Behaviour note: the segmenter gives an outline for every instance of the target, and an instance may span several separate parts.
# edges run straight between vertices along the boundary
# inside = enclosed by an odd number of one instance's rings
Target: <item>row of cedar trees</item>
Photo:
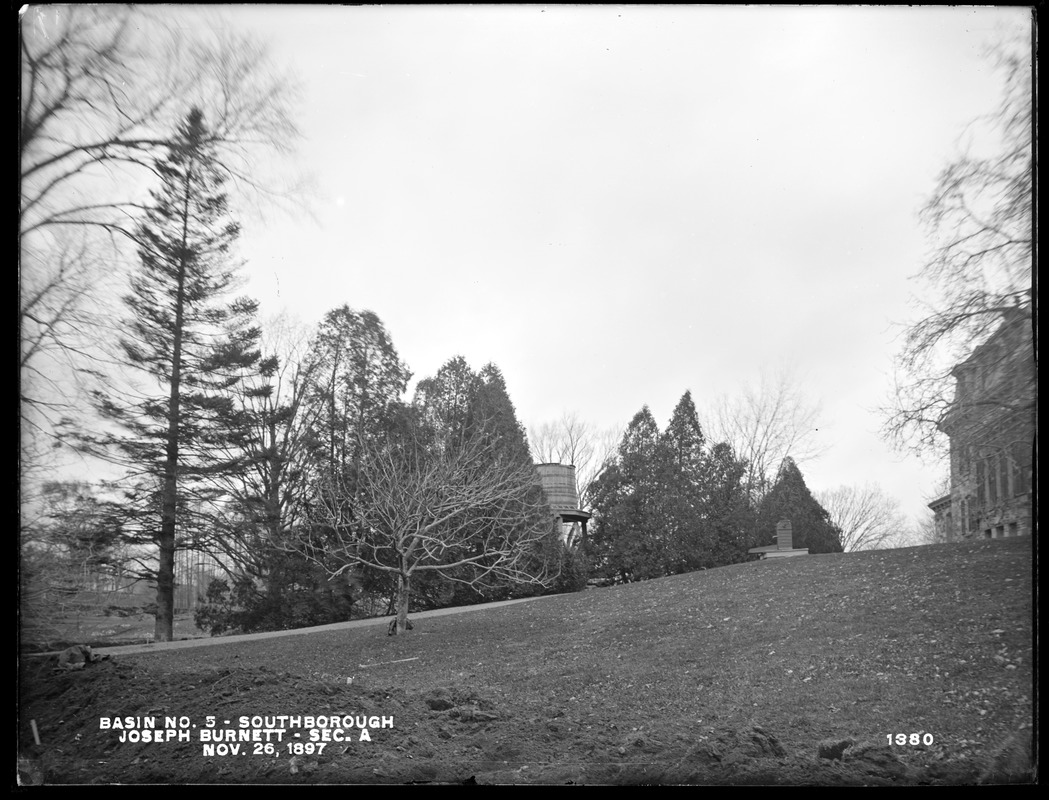
[[[808,548],[811,553],[842,552],[841,533],[831,522],[828,514],[811,495],[794,460],[786,457],[770,490],[761,497],[748,493],[744,480],[747,466],[727,443],[707,444],[690,392],[685,393],[675,408],[669,424],[662,434],[647,406],[635,415],[624,435],[615,459],[606,467],[591,489],[591,504],[596,518],[585,546],[592,576],[617,583],[653,578],[746,561],[749,548],[772,543],[777,521],[786,518],[792,521],[795,548]]]
[[[145,379],[143,389],[95,391],[93,403],[105,422],[95,430],[71,432],[83,448],[118,457],[130,468],[121,488],[120,544],[148,546],[159,558],[145,562],[140,575],[157,583],[156,640],[172,639],[175,552],[183,547],[226,556],[231,581],[214,584],[198,621],[214,629],[286,628],[346,619],[363,597],[397,599],[398,631],[405,630],[409,591],[416,608],[470,602],[538,591],[581,588],[587,576],[579,554],[564,551],[535,478],[526,438],[498,369],[492,364],[475,373],[461,357],[450,360],[432,377],[419,382],[412,403],[402,402],[410,376],[377,315],[344,307],[329,311],[300,353],[264,354],[253,300],[229,297],[238,282],[234,249],[240,228],[231,218],[214,142],[200,110],[192,110],[155,168],[160,182],[135,233],[140,265],[124,300],[128,313],[120,359]],[[583,550],[593,574],[620,581],[650,578],[745,560],[748,547],[768,541],[779,517],[792,518],[796,545],[818,552],[841,551],[839,538],[788,459],[772,492],[758,502],[743,489],[744,466],[726,443],[707,448],[690,395],[686,393],[662,435],[646,407],[632,420],[614,462],[604,471],[591,493],[595,524]],[[416,518],[397,518],[417,500]]]
[[[122,512],[116,539],[158,556],[141,562],[140,577],[157,583],[156,640],[172,639],[175,552],[186,547],[224,556],[230,579],[213,583],[199,621],[215,630],[295,627],[347,618],[362,597],[398,598],[399,630],[405,629],[409,585],[416,607],[497,598],[511,592],[564,589],[563,552],[501,374],[493,364],[475,373],[462,358],[452,359],[433,377],[419,383],[412,403],[402,402],[410,376],[377,315],[343,306],[329,312],[296,356],[265,354],[255,301],[230,297],[238,282],[234,248],[240,229],[230,216],[223,173],[203,114],[195,109],[184,118],[171,145],[154,166],[160,181],[135,232],[139,263],[124,301],[128,314],[117,355],[139,382],[131,388],[95,390],[94,405],[104,422],[90,430],[74,422],[67,433],[87,451],[118,460],[129,469],[119,485]],[[407,525],[392,518],[407,506],[397,496],[407,488],[425,502]]]

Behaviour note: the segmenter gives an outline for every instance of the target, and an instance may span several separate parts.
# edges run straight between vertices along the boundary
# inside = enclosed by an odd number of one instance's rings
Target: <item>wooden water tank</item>
[[[576,482],[575,466],[551,463],[537,465],[537,470],[540,476],[541,484],[552,511],[569,510],[574,511],[579,509],[579,501]]]

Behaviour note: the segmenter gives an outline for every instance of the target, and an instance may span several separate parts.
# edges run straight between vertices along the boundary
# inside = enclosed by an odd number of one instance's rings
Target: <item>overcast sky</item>
[[[246,222],[240,248],[264,314],[287,311],[310,325],[339,304],[377,312],[416,378],[426,377],[460,353],[476,370],[491,361],[501,367],[522,424],[533,427],[571,411],[600,427],[624,425],[647,403],[662,428],[686,389],[700,409],[769,371],[791,366],[808,397],[824,407],[818,442],[829,448],[823,458],[801,467],[811,490],[875,481],[917,516],[933,493],[940,470],[893,454],[879,438],[877,407],[887,399],[900,324],[912,315],[907,299],[922,288],[912,280],[929,247],[916,215],[968,122],[997,104],[999,83],[982,51],[1003,24],[1025,24],[1025,9],[841,7],[807,8],[647,6],[227,7],[221,18],[268,41],[275,60],[297,71],[303,85],[301,166],[316,176],[315,216]]]

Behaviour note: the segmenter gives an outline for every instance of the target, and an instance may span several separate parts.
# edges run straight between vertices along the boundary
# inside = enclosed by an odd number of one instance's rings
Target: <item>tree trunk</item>
[[[160,642],[173,640],[175,539],[173,525],[170,534],[164,525],[162,530],[159,542],[159,560],[157,576],[157,590],[155,624],[154,640]]]
[[[395,631],[396,635],[400,635],[406,632],[409,606],[410,592],[410,574],[400,573],[398,577],[398,584],[396,604],[396,624]]]
[[[165,460],[164,464],[157,586],[157,604],[154,639],[162,642],[171,641],[173,637],[174,591],[174,562],[177,522],[178,478],[180,433],[182,348],[186,293],[187,258],[184,254],[180,259],[174,312],[171,370]],[[185,245],[188,239],[190,180],[187,176],[183,201],[181,242]]]

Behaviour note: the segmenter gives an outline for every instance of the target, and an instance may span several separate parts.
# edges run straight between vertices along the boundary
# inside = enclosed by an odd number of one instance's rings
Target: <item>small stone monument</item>
[[[808,548],[795,548],[793,545],[792,524],[789,519],[782,519],[776,524],[776,544],[749,549],[749,553],[759,555],[760,559],[800,556],[808,554]]]

